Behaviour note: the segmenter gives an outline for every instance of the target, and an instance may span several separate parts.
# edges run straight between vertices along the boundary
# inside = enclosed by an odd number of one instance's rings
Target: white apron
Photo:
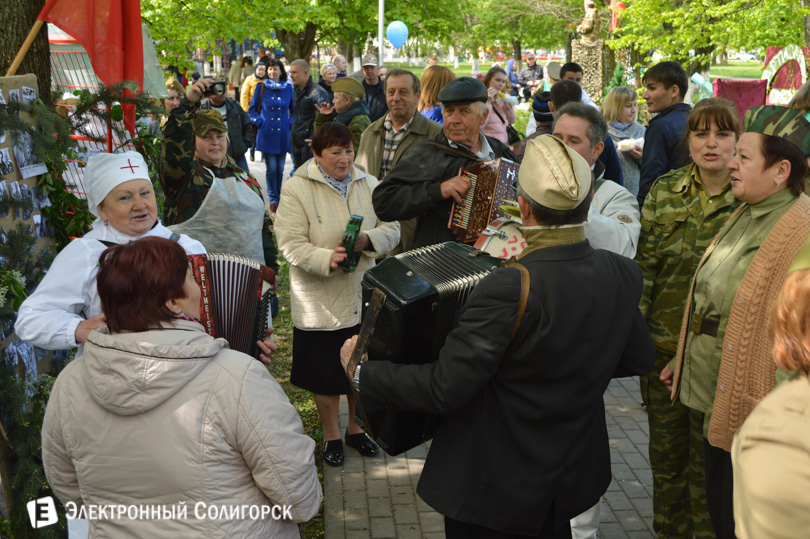
[[[263,199],[238,177],[232,176],[224,179],[215,177],[208,193],[196,213],[189,219],[180,224],[168,226],[170,230],[179,234],[185,234],[202,243],[208,252],[240,255],[261,264],[265,264],[262,240],[262,229],[265,217],[265,207]]]

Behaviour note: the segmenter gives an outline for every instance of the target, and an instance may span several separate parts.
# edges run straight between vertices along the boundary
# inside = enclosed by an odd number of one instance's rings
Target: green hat
[[[784,139],[799,148],[802,153],[806,156],[810,155],[810,122],[799,112],[785,107],[772,105],[754,107],[746,111],[744,118],[745,132],[752,132]]]
[[[482,82],[475,78],[469,77],[459,77],[449,82],[442,88],[438,94],[438,99],[443,105],[458,104],[467,104],[480,101],[486,103],[488,96],[487,89]]]
[[[227,134],[227,128],[222,118],[222,116],[217,110],[205,110],[203,111],[198,111],[195,116],[194,130],[195,136],[203,136],[213,129]]]
[[[365,90],[363,84],[353,77],[343,77],[336,80],[332,85],[333,92],[341,92],[352,96],[358,99],[362,99],[365,94]]]

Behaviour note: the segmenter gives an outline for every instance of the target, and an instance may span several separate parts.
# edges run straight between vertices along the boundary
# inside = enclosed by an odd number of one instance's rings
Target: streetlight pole
[[[384,44],[384,10],[385,0],[378,0],[379,11],[378,16],[378,66],[383,66]]]

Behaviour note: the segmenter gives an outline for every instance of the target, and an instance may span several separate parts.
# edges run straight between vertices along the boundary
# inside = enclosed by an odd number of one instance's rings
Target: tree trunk
[[[289,62],[298,59],[302,59],[308,62],[314,47],[317,27],[314,23],[308,22],[303,32],[293,32],[277,28],[275,30],[277,38],[284,48],[286,56]]]
[[[573,62],[572,44],[575,34],[572,32],[568,32],[566,36],[565,55],[566,56],[565,63]]]
[[[0,12],[0,28],[4,28],[0,35],[0,76],[4,76],[8,70],[45,4],[45,0],[28,0],[26,1],[5,1]],[[45,103],[50,103],[51,83],[51,73],[49,47],[47,33],[47,25],[44,23],[15,74],[33,74],[37,76],[38,88],[38,95]]]
[[[803,20],[803,29],[804,47],[810,47],[810,15],[806,15]],[[810,0],[802,0],[802,6],[806,8],[810,8]]]
[[[521,69],[522,65],[522,44],[520,40],[513,40],[512,42],[514,59],[513,70],[515,73],[519,73]]]

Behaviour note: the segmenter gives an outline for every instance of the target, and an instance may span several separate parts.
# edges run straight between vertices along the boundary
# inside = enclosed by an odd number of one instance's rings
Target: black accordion
[[[501,260],[463,244],[448,242],[405,252],[385,260],[365,273],[362,283],[364,305],[367,305],[374,289],[378,288],[386,294],[386,299],[373,330],[368,350],[368,361],[389,361],[402,364],[422,364],[436,362],[448,334],[457,324],[460,311],[472,291],[482,279],[501,264]],[[388,454],[397,455],[432,438],[439,417],[417,412],[391,410],[386,408],[364,409],[358,398],[356,419]]]

